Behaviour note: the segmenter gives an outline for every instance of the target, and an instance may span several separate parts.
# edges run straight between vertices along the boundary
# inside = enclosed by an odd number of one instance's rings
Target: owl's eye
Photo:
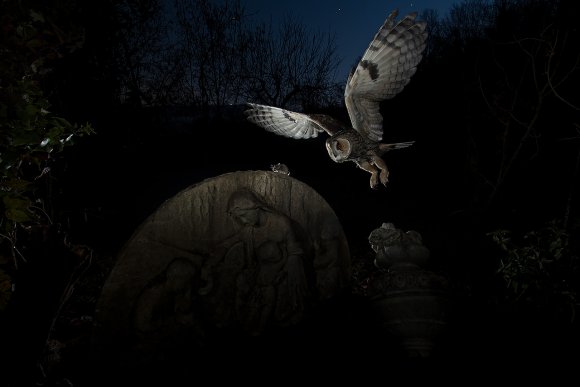
[[[344,151],[344,148],[342,143],[338,141],[336,143],[336,149],[340,151]]]

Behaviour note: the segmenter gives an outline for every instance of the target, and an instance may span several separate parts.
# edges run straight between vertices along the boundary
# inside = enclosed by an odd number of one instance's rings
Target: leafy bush
[[[35,228],[52,224],[47,206],[50,202],[51,170],[57,153],[74,143],[74,138],[94,132],[90,125],[75,125],[50,111],[51,106],[43,89],[42,81],[59,58],[72,52],[82,45],[82,35],[74,33],[68,35],[51,20],[41,13],[27,8],[23,2],[1,2],[0,7],[0,24],[1,28],[0,43],[0,211],[0,256],[13,258],[0,261],[2,280],[2,292],[0,310],[8,303],[7,288],[10,278],[9,273],[17,268],[20,261],[25,261],[19,236]]]
[[[563,226],[561,221],[553,220],[545,226],[538,229],[529,231],[522,235],[515,235],[511,231],[500,229],[488,234],[503,252],[497,272],[505,286],[505,300],[511,303],[521,303],[540,309],[555,308],[569,316],[571,321],[575,319],[576,308],[580,305],[578,299],[578,274],[580,274],[580,257],[571,242],[569,234]]]

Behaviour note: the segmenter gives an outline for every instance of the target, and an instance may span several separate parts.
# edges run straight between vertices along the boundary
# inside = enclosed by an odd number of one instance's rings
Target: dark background
[[[554,1],[465,2],[453,7],[448,17],[429,19],[431,35],[425,56],[411,82],[399,96],[382,104],[386,142],[417,141],[413,147],[388,153],[384,158],[391,171],[389,186],[369,189],[369,175],[352,164],[337,165],[326,156],[323,137],[303,142],[275,136],[244,121],[242,101],[218,106],[202,96],[188,104],[183,99],[159,98],[160,92],[132,81],[127,31],[139,32],[139,19],[150,12],[130,1],[3,2],[3,44],[11,59],[24,66],[12,65],[7,54],[2,60],[2,103],[10,112],[2,116],[3,126],[11,116],[14,87],[36,59],[44,57],[48,72],[31,76],[50,104],[50,112],[73,123],[89,123],[97,133],[77,138],[73,145],[44,158],[40,166],[51,166],[51,172],[34,181],[39,171],[20,171],[17,177],[35,182],[35,189],[19,192],[20,197],[43,200],[52,222],[37,219],[16,222],[17,245],[26,259],[3,259],[1,268],[15,285],[1,314],[2,365],[9,385],[64,385],[66,379],[75,385],[91,385],[97,373],[89,353],[94,305],[115,257],[137,226],[163,202],[185,188],[204,179],[237,170],[263,170],[278,162],[286,164],[295,178],[305,182],[325,198],[341,220],[353,257],[353,291],[319,310],[316,320],[301,331],[282,332],[262,340],[233,342],[217,348],[210,359],[223,360],[221,351],[232,351],[229,364],[248,351],[263,361],[299,351],[302,370],[323,359],[364,376],[395,370],[429,374],[468,371],[473,375],[499,374],[499,370],[528,373],[573,371],[580,351],[576,311],[579,280],[579,182],[580,150],[579,83],[580,33],[577,26],[578,9],[574,2]],[[433,360],[407,360],[371,317],[362,286],[374,268],[367,234],[383,222],[393,222],[399,229],[420,231],[432,257],[428,268],[449,278],[457,305],[449,330]],[[342,83],[333,95],[331,78],[321,94],[300,93],[285,106],[315,113],[328,113],[348,123],[348,115],[341,103]],[[30,45],[30,39],[14,39],[18,27],[31,22],[31,8],[43,14],[48,23],[37,26],[41,42]],[[507,229],[512,235],[503,250],[489,233]],[[49,338],[65,345],[56,360],[50,358]],[[14,257],[6,238],[2,240],[3,257]],[[254,89],[253,102],[273,103]],[[73,49],[65,45],[80,34],[83,42]],[[2,136],[3,155],[11,149],[11,142]],[[8,234],[10,222],[3,222],[3,233]],[[513,262],[512,271],[504,269],[507,262]],[[42,154],[26,150],[18,155]]]

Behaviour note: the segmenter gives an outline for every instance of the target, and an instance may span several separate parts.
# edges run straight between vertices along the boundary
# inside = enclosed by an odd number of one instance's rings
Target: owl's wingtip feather
[[[254,103],[248,102],[246,102],[246,105],[250,108],[248,109],[243,111],[243,113],[249,121],[256,123],[251,119],[252,117],[252,115],[256,113],[256,109],[260,106],[259,105]]]

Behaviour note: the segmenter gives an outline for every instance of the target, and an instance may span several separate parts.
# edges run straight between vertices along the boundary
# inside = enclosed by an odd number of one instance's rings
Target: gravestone
[[[191,186],[165,202],[143,222],[123,248],[103,288],[96,310],[96,350],[112,363],[132,365],[171,362],[187,353],[203,352],[222,334],[251,337],[264,336],[277,329],[296,326],[305,320],[318,303],[331,299],[348,288],[350,279],[350,258],[348,246],[342,227],[334,212],[324,199],[309,186],[286,174],[267,171],[241,171],[222,175]]]

